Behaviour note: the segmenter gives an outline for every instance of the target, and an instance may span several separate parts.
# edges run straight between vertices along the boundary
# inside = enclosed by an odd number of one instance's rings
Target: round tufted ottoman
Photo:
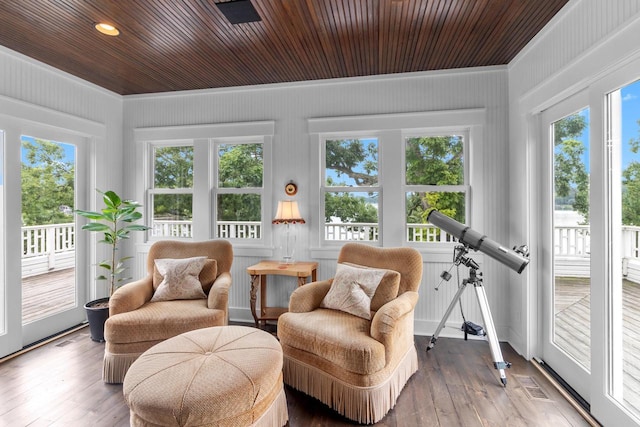
[[[131,426],[282,426],[287,423],[288,415],[282,376],[283,350],[274,336],[258,329],[240,326],[220,326],[190,331],[157,344],[142,354],[132,365],[126,375],[123,385],[124,398],[130,409]]]

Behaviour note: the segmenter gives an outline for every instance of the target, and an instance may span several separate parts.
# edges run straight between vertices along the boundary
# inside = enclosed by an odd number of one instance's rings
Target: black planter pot
[[[109,298],[107,297],[87,302],[84,307],[86,312],[90,330],[90,335],[92,340],[98,342],[104,342],[104,324],[109,316],[109,305],[108,307]]]

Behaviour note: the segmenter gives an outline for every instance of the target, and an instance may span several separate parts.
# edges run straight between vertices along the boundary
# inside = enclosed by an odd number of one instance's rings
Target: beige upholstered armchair
[[[121,383],[129,367],[143,352],[159,342],[191,330],[214,326],[226,325],[228,321],[228,295],[232,280],[230,273],[233,257],[232,245],[226,240],[211,240],[199,242],[158,241],[151,246],[147,259],[147,276],[119,288],[110,298],[109,317],[105,324],[105,353],[103,367],[103,380],[108,383]]]
[[[418,290],[421,283],[423,262],[420,254],[412,248],[379,248],[357,243],[347,243],[340,250],[336,275],[333,279],[306,284],[293,292],[289,304],[289,312],[279,317],[277,332],[284,352],[283,375],[286,384],[318,399],[349,419],[366,424],[378,422],[393,407],[407,380],[419,369],[413,334],[414,309],[418,299]]]

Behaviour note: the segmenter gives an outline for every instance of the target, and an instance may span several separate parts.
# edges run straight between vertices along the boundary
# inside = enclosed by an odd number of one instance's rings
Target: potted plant
[[[91,232],[103,233],[103,239],[98,241],[109,246],[110,250],[110,258],[98,263],[99,267],[106,270],[105,274],[99,275],[95,280],[107,280],[109,288],[109,297],[97,299],[85,304],[92,340],[100,342],[104,341],[104,324],[109,314],[108,302],[110,297],[122,282],[131,278],[122,276],[126,270],[125,261],[132,257],[118,257],[117,253],[120,240],[129,239],[129,234],[134,231],[146,231],[149,227],[134,223],[142,218],[142,214],[137,209],[142,206],[137,202],[130,200],[123,200],[113,191],[104,192],[97,190],[103,196],[104,208],[99,212],[76,210],[76,214],[87,218],[91,221],[81,228]]]

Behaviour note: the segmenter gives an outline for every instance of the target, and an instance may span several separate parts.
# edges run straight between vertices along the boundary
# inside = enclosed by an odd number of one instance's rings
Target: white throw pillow
[[[320,305],[320,307],[338,310],[345,312],[370,320],[371,318],[371,300],[382,278],[387,270],[367,268],[358,268],[343,264],[338,264],[335,277],[330,289]]]
[[[150,302],[185,299],[202,299],[207,298],[198,277],[207,259],[206,257],[192,257],[194,258],[174,259],[155,259],[155,267],[163,277]]]

